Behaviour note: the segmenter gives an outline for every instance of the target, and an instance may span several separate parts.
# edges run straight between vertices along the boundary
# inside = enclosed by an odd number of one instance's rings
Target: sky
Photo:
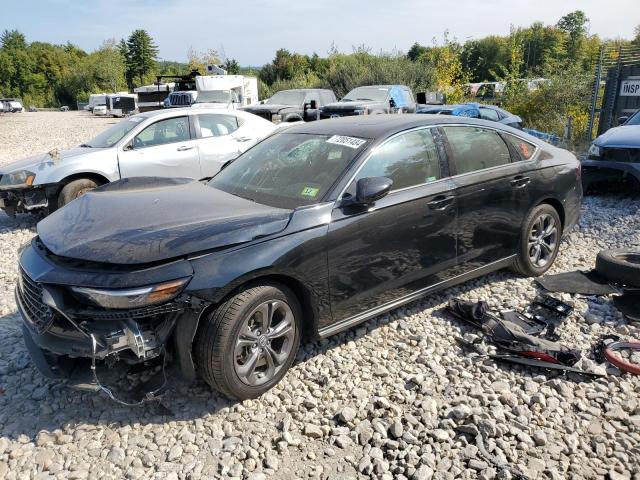
[[[26,35],[28,41],[44,41],[54,43],[71,42],[88,51],[98,48],[104,40],[126,38],[134,29],[143,28],[151,34],[159,48],[159,57],[164,60],[185,61],[190,47],[201,53],[209,49],[216,49],[227,58],[235,58],[242,66],[258,66],[270,62],[277,49],[282,48],[301,53],[326,55],[333,44],[343,53],[363,44],[375,51],[407,51],[413,43],[431,44],[433,37],[441,41],[445,30],[459,41],[495,34],[508,35],[511,25],[527,26],[536,20],[553,25],[565,14],[578,9],[582,9],[590,20],[590,32],[606,38],[632,38],[635,25],[640,24],[640,0],[350,0],[225,0],[29,0],[15,1],[3,0],[0,18],[0,30],[17,29]]]

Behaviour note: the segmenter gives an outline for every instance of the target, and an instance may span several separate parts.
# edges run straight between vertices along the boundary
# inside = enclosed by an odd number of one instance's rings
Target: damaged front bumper
[[[22,330],[25,343],[34,364],[43,375],[55,379],[66,380],[71,387],[87,391],[102,391],[115,400],[127,404],[135,404],[159,396],[167,386],[167,367],[176,365],[180,376],[190,382],[196,378],[195,368],[191,354],[191,345],[200,317],[210,303],[188,294],[183,294],[166,303],[129,309],[106,309],[82,304],[70,294],[68,286],[34,281],[21,265],[15,293],[16,303],[23,320]],[[36,274],[42,265],[32,265]],[[32,249],[26,257],[34,258]]]
[[[18,213],[30,213],[36,210],[44,209],[48,208],[55,197],[60,187],[58,184],[34,185],[28,185],[16,185],[0,187],[0,207],[8,215],[13,217]]]

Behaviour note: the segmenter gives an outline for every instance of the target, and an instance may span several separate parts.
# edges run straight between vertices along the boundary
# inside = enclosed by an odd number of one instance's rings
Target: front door
[[[201,173],[200,162],[196,140],[192,136],[189,116],[183,116],[160,120],[148,126],[135,136],[132,141],[119,152],[119,165],[121,178],[139,176],[180,177],[193,178],[197,179],[202,177]]]
[[[361,168],[345,195],[355,194],[355,181],[368,177],[387,177],[394,181],[391,193],[368,208],[337,207],[333,212],[328,234],[328,256],[332,313],[335,321],[342,320],[377,306],[391,302],[427,286],[432,285],[450,277],[456,263],[456,204],[453,184],[447,179],[446,168],[442,167],[431,129],[425,128],[402,133],[392,138],[373,152]]]

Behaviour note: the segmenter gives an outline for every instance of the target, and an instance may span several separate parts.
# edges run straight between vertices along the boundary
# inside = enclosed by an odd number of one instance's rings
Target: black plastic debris
[[[589,295],[606,295],[619,293],[618,289],[611,285],[609,281],[593,270],[584,272],[580,271],[567,272],[553,275],[546,275],[536,279],[536,282],[549,292]]]
[[[484,333],[497,347],[510,353],[523,357],[537,359],[554,364],[573,365],[580,359],[580,352],[562,345],[556,342],[527,333],[520,324],[501,318],[489,311],[488,305],[484,302],[470,302],[454,298],[449,301],[449,305],[446,307],[447,311],[457,318],[481,329]]]

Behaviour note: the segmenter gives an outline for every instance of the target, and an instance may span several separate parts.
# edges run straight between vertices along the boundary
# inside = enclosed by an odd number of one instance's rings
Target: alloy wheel
[[[296,333],[296,324],[292,310],[286,302],[279,300],[270,300],[260,304],[247,316],[242,325],[236,339],[234,351],[234,364],[235,372],[241,381],[248,385],[255,386],[263,384],[273,379],[285,364],[294,346],[294,341]]]
[[[533,224],[529,233],[527,246],[528,250],[529,259],[533,266],[540,268],[545,267],[554,256],[558,243],[558,230],[555,219],[550,214],[541,214]]]

